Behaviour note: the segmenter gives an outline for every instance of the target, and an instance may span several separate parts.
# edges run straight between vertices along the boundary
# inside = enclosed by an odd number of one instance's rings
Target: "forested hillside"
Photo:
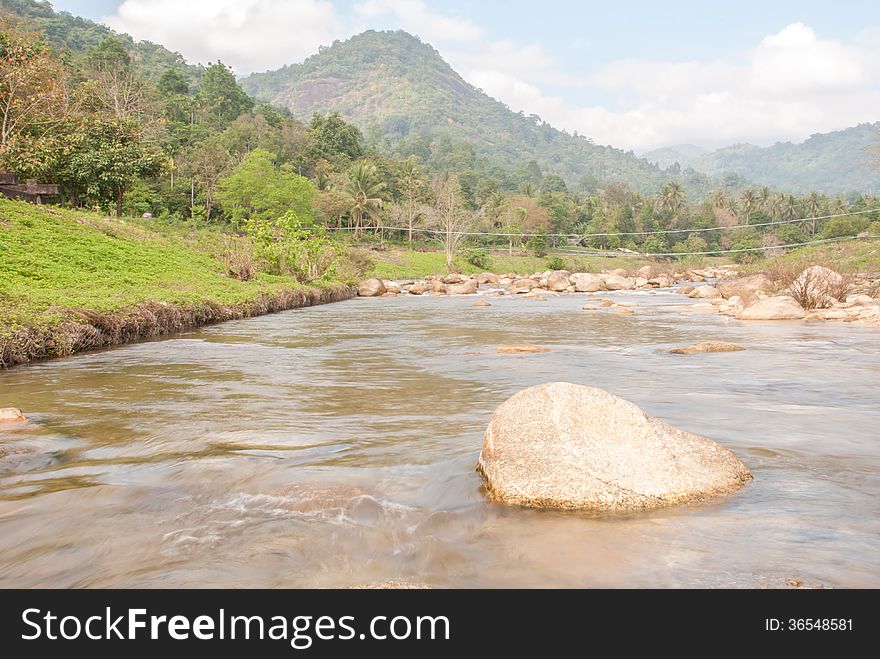
[[[571,135],[558,130],[536,117],[516,113],[463,80],[433,48],[406,32],[368,32],[327,48],[304,62],[273,72],[253,75],[242,81],[243,87],[257,98],[287,107],[299,118],[306,120],[314,113],[340,112],[343,117],[359,126],[373,142],[379,143],[400,157],[418,156],[422,161],[459,169],[474,166],[474,160],[484,159],[487,165],[526,172],[533,161],[545,172],[561,176],[571,188],[589,192],[611,182],[625,182],[641,193],[655,193],[673,177],[630,152],[594,144],[587,136]],[[692,174],[681,177],[686,188],[693,197],[707,194],[713,185],[706,177]]]
[[[831,133],[814,135],[802,143],[780,143],[764,148],[748,144],[733,145],[710,152],[688,145],[667,148],[645,154],[646,159],[665,168],[676,162],[683,168],[690,167],[714,178],[731,172],[785,192],[801,194],[815,190],[830,194],[841,194],[852,197],[863,192],[880,193],[880,171],[876,161],[880,154],[880,122],[860,125]]]

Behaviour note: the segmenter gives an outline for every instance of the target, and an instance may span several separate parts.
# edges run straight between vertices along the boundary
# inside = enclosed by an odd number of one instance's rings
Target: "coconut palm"
[[[782,204],[782,220],[791,221],[797,218],[798,212],[798,202],[794,195],[785,195]]]
[[[749,225],[751,221],[751,215],[755,210],[759,202],[759,198],[752,189],[747,189],[741,194],[740,199],[742,211],[745,218],[746,225]]]
[[[822,210],[823,200],[821,195],[817,192],[813,190],[806,199],[806,206],[812,220],[811,224],[812,228],[812,235],[815,235],[817,230],[817,222],[816,218],[820,216]]]
[[[364,161],[358,161],[351,166],[341,190],[348,204],[351,223],[354,227],[355,234],[359,235],[367,218],[379,223],[381,219],[381,211],[385,201],[383,197],[387,185],[379,179],[376,166]]]
[[[677,220],[684,207],[685,197],[683,186],[678,181],[671,181],[661,188],[660,201],[661,208],[669,212],[674,223]]]
[[[720,189],[717,189],[711,192],[711,201],[715,209],[722,209],[726,208],[728,200],[725,191]]]

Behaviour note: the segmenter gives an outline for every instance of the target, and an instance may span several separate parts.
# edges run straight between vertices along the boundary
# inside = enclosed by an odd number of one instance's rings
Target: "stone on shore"
[[[487,285],[498,286],[500,282],[500,278],[496,275],[492,273],[482,273],[478,275],[477,274],[476,279],[477,283],[481,285]]]
[[[719,341],[706,341],[687,347],[674,349],[670,351],[671,354],[686,355],[714,353],[723,353],[744,351],[746,349],[741,346],[733,343]]]
[[[385,287],[387,293],[393,293],[400,294],[402,290],[401,287],[397,282],[384,280],[383,283]]]
[[[458,284],[462,284],[467,280],[463,275],[456,273],[452,273],[441,279],[444,284],[450,284],[454,285]]]
[[[532,279],[518,279],[507,288],[507,293],[519,295],[525,294],[538,287],[538,283]]]
[[[0,424],[18,424],[25,423],[27,419],[19,409],[15,408],[4,408],[0,410]]]
[[[726,281],[716,284],[716,288],[721,292],[724,298],[729,299],[736,296],[740,297],[745,304],[749,304],[754,301],[759,291],[769,291],[772,287],[772,283],[766,275],[762,274],[757,274]]]
[[[712,286],[701,286],[693,289],[688,295],[689,298],[694,299],[719,299],[723,297],[720,291],[716,288]]]
[[[574,287],[576,292],[588,293],[592,293],[604,290],[604,286],[601,278],[597,275],[586,273],[575,273],[570,276],[570,282]]]
[[[565,271],[553,271],[547,278],[546,289],[555,292],[563,292],[567,290],[571,284],[570,280],[572,273]]]
[[[460,295],[476,295],[479,289],[479,285],[476,280],[470,279],[461,284],[455,285],[446,285],[446,293],[451,296]]]
[[[549,349],[536,346],[523,344],[524,345],[518,345],[500,346],[495,349],[498,354],[511,355],[537,354],[549,352]]]
[[[789,288],[789,293],[801,300],[808,300],[811,308],[822,308],[830,306],[846,294],[846,281],[842,275],[826,267],[817,265],[805,269]]]
[[[415,283],[409,287],[408,291],[410,294],[419,296],[425,294],[429,289],[427,284],[421,283]]]
[[[663,421],[649,417],[635,405],[601,390],[567,383],[551,383],[528,389],[514,396],[496,410],[485,434],[478,470],[486,480],[488,490],[493,498],[503,503],[543,508],[584,509],[598,511],[630,511],[647,510],[688,503],[735,492],[751,479],[751,474],[733,453],[709,439],[677,429]]]
[[[634,287],[634,283],[631,279],[617,275],[612,274],[604,277],[603,279],[605,287],[608,291],[632,290]]]
[[[800,320],[806,317],[806,312],[797,301],[790,297],[784,296],[766,298],[757,302],[740,312],[736,317],[741,320]]]
[[[358,296],[363,297],[378,297],[384,295],[386,292],[386,288],[384,282],[380,279],[374,278],[365,280],[359,283],[358,288]]]

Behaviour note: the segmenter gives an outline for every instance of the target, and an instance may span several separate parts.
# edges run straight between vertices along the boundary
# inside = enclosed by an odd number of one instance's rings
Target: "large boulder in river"
[[[488,490],[495,499],[505,503],[524,506],[603,511],[627,511],[656,509],[735,492],[751,479],[751,474],[734,454],[709,439],[677,429],[663,421],[649,417],[635,405],[601,390],[567,383],[551,383],[528,389],[514,396],[497,409],[485,434],[478,470],[486,480]]]
[[[634,282],[630,278],[617,275],[611,274],[613,275],[604,276],[603,281],[605,288],[609,291],[632,290],[634,287]]]
[[[515,281],[507,288],[507,292],[511,294],[525,294],[538,287],[538,283],[532,279],[519,279]]]
[[[724,298],[729,299],[735,296],[739,297],[747,304],[753,301],[758,291],[769,291],[772,287],[772,283],[766,275],[762,274],[757,274],[726,281],[716,284],[716,288],[721,292]]]
[[[410,286],[408,292],[413,295],[422,295],[430,289],[426,283],[417,282]]]
[[[556,292],[562,292],[567,290],[571,284],[570,280],[572,273],[568,271],[554,271],[547,276],[545,289]]]
[[[712,286],[701,286],[693,289],[688,295],[689,298],[694,299],[718,299],[723,297],[720,291],[716,288]]]
[[[790,297],[781,296],[779,297],[770,297],[759,301],[740,312],[736,317],[741,320],[797,320],[805,318],[806,312],[797,301]]]
[[[583,273],[577,273],[570,276],[570,282],[575,288],[576,292],[592,293],[604,290],[604,285],[601,278],[595,274]]]
[[[826,267],[816,265],[806,269],[801,274],[791,285],[788,293],[799,300],[809,308],[825,308],[840,300],[845,298],[847,291],[846,281],[842,275]]]
[[[358,286],[358,296],[363,297],[378,297],[383,295],[387,292],[383,281],[379,279],[373,278],[361,282]]]
[[[477,293],[479,289],[479,285],[475,279],[470,279],[459,285],[446,285],[446,293],[449,295],[473,295]]]
[[[4,408],[0,410],[0,424],[20,424],[26,422],[26,418],[20,410],[16,408]]]
[[[466,278],[462,275],[458,273],[452,273],[441,279],[444,284],[453,284],[451,285],[461,284],[465,282]]]
[[[492,273],[482,273],[476,276],[476,281],[481,285],[487,285],[498,286],[500,282],[499,276]]]

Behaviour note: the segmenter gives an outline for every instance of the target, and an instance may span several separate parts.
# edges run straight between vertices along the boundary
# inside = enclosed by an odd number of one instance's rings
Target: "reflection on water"
[[[880,357],[877,330],[840,324],[750,324],[667,308],[681,299],[654,293],[624,294],[641,305],[634,317],[581,311],[585,296],[551,298],[545,303],[509,298],[492,299],[492,308],[474,309],[470,298],[410,298],[363,300],[235,322],[180,336],[0,373],[0,406],[23,407],[36,425],[0,430],[0,444],[16,449],[0,459],[0,586],[259,587],[333,587],[403,579],[441,587],[659,587],[780,585],[789,578],[841,587],[880,586]],[[561,380],[604,388],[683,429],[710,436],[734,450],[752,470],[756,479],[739,496],[707,505],[618,518],[507,508],[485,501],[474,466],[491,412],[508,397],[527,386]],[[667,355],[666,349],[708,339],[730,340],[748,346],[747,352],[687,357]],[[546,355],[499,357],[493,348],[504,343],[533,343],[552,349]]]

